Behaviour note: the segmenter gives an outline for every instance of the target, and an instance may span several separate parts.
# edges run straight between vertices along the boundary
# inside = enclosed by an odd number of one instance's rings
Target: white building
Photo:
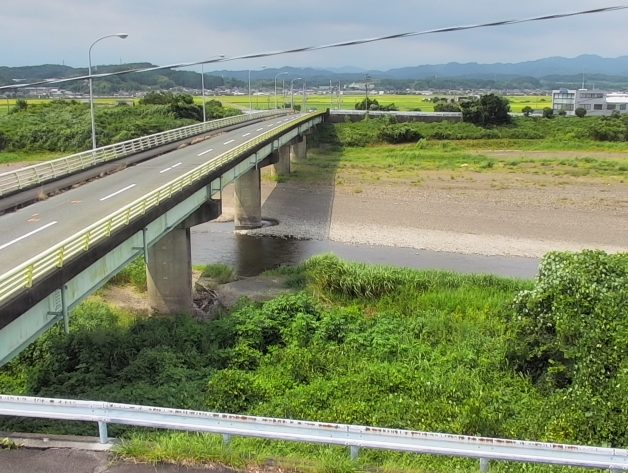
[[[592,91],[584,89],[573,90],[569,89],[552,90],[552,108],[557,115],[560,111],[565,111],[567,115],[575,115],[575,110],[579,108],[586,110],[586,115],[598,116],[609,115],[616,111],[620,113],[628,113],[628,94],[624,93],[597,91]]]

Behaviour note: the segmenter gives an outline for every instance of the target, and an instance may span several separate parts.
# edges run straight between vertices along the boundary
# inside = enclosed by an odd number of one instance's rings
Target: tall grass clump
[[[114,277],[110,279],[109,284],[118,285],[132,285],[138,292],[143,292],[147,291],[147,287],[146,264],[143,256],[135,259],[124,267],[121,271],[117,273]]]
[[[223,284],[237,280],[237,275],[235,271],[230,267],[224,264],[210,264],[202,267],[201,277],[210,278],[217,284]]]

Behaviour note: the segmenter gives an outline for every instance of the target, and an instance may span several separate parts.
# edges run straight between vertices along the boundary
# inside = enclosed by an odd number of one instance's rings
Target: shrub
[[[587,114],[587,110],[586,109],[582,107],[579,107],[575,109],[575,114],[577,117],[582,118]]]
[[[380,129],[378,136],[382,141],[393,144],[415,142],[422,138],[422,135],[415,129],[408,125],[386,125]]]
[[[590,134],[593,139],[600,141],[626,141],[628,138],[628,125],[622,120],[611,117],[602,117],[601,119],[593,123],[590,129]]]
[[[548,253],[540,265],[538,280],[534,288],[520,293],[515,300],[511,349],[509,357],[520,371],[527,374],[547,393],[557,393],[561,403],[567,404],[572,415],[558,414],[550,423],[551,429],[566,430],[579,441],[588,442],[595,438],[603,438],[615,445],[626,445],[628,438],[625,427],[627,421],[625,393],[628,374],[628,254],[609,255],[600,251],[585,251],[581,253]]]

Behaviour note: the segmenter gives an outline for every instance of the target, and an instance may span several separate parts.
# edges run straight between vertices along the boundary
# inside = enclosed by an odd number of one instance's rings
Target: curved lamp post
[[[291,109],[294,110],[294,100],[293,85],[294,81],[298,80],[302,80],[302,78],[298,77],[300,78],[295,78],[291,80],[290,86],[291,102]]]
[[[89,82],[90,104],[91,125],[92,139],[92,149],[96,149],[97,145],[96,141],[95,118],[94,110],[93,91],[92,67],[91,60],[91,52],[94,45],[100,41],[112,37],[117,37],[121,39],[124,39],[128,37],[128,34],[124,33],[117,33],[103,36],[95,40],[90,46],[88,52],[88,68]]]
[[[275,105],[275,109],[279,108],[278,107],[277,94],[277,79],[280,75],[284,75],[289,73],[287,72],[281,72],[277,74],[276,73],[274,80],[274,87]]]

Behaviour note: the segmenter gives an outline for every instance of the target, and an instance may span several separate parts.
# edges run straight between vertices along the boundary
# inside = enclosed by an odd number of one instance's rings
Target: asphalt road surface
[[[144,195],[229,150],[262,134],[296,119],[303,115],[276,117],[227,132],[195,144],[154,158],[45,200],[28,206],[15,212],[0,216],[0,272],[6,272],[76,233]]]
[[[173,465],[162,465],[138,464],[114,461],[108,453],[56,448],[43,450],[22,448],[14,450],[0,450],[0,473],[185,473],[206,473],[210,470],[214,473],[232,473],[236,470],[211,465],[211,470],[205,468],[196,468]]]

